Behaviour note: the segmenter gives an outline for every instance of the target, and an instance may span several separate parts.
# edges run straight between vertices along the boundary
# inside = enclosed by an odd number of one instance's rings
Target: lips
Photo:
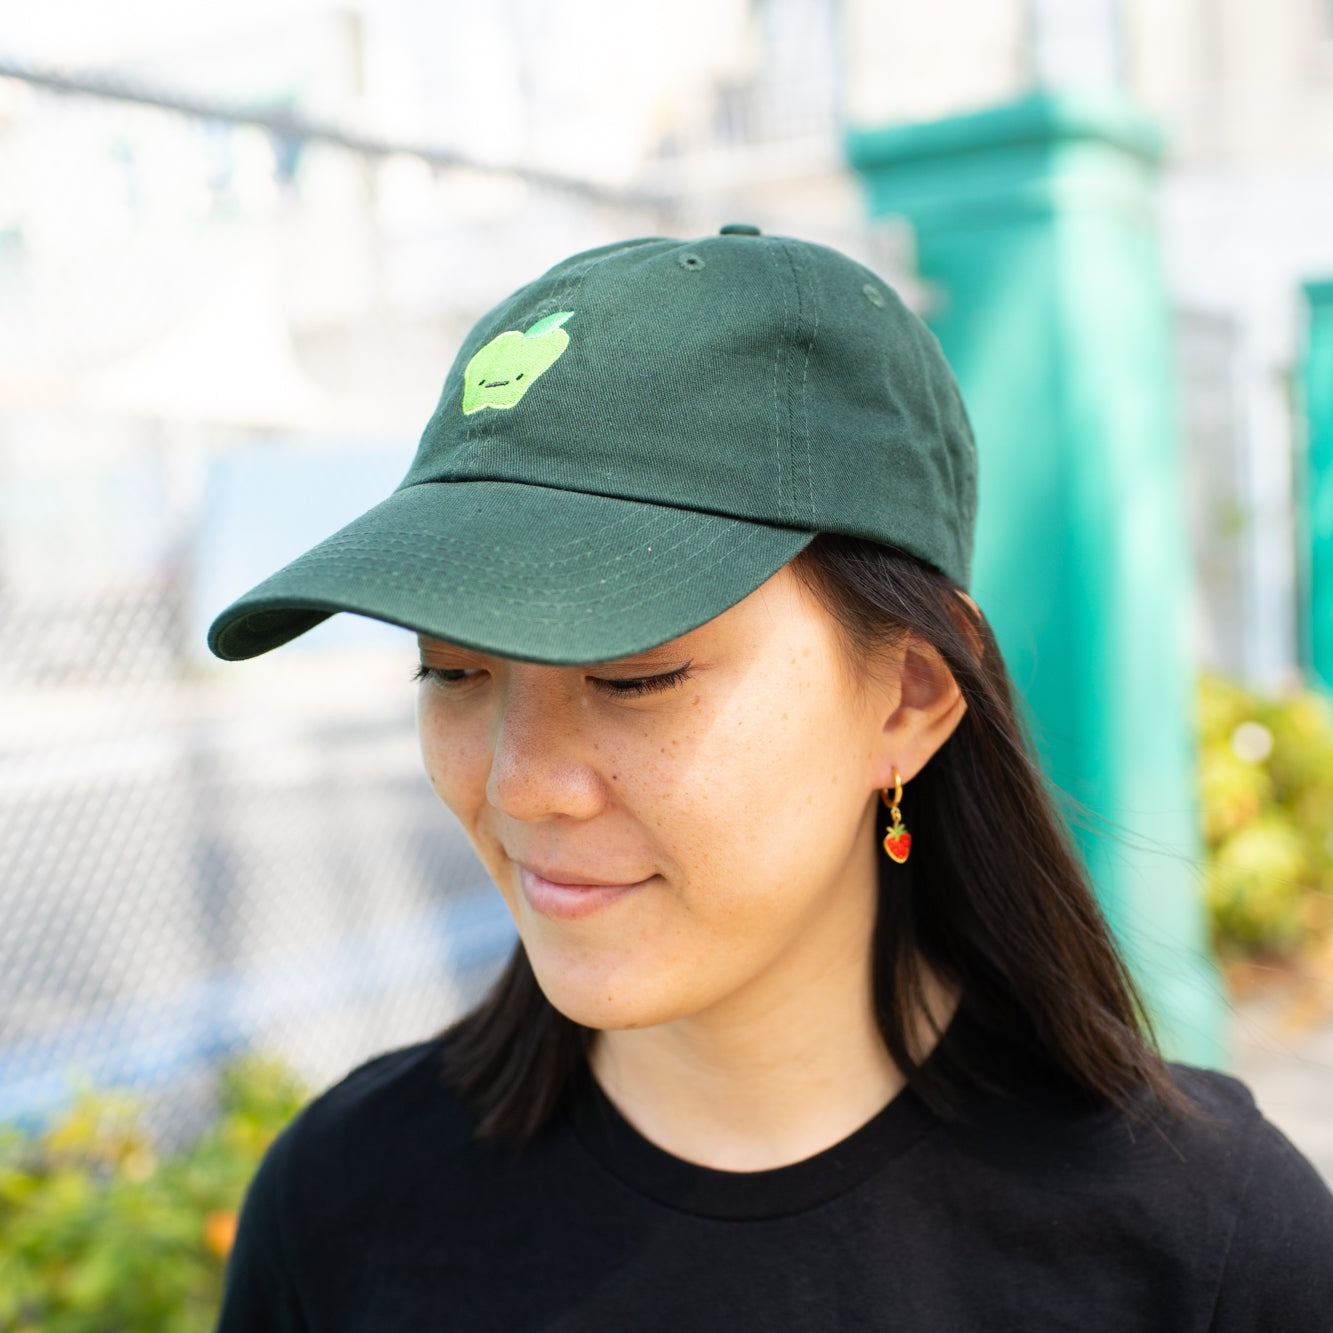
[[[604,881],[565,882],[547,877],[519,864],[520,885],[524,896],[533,910],[545,916],[561,919],[578,919],[602,910],[651,884],[653,877],[630,883],[611,884]]]
[[[531,863],[515,862],[520,869],[549,883],[564,887],[578,888],[626,887],[643,882],[643,878],[633,879],[614,879],[592,875],[575,869],[568,870],[554,867],[544,867]]]

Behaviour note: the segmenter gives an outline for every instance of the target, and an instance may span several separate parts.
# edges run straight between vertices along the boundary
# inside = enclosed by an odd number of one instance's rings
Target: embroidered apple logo
[[[559,311],[540,319],[524,332],[513,330],[502,333],[484,345],[472,356],[465,370],[462,411],[468,414],[488,408],[509,409],[516,405],[534,381],[558,359],[569,343],[569,336],[561,326],[576,312]]]

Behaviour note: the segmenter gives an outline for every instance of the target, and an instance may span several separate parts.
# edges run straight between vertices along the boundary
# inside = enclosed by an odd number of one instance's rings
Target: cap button
[[[752,224],[744,223],[728,223],[719,228],[719,235],[740,235],[757,236],[761,234],[760,228]]]

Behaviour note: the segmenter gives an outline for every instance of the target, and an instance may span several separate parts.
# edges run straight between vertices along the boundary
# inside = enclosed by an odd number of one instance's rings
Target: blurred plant
[[[291,1072],[273,1059],[246,1054],[220,1069],[221,1114],[211,1127],[184,1150],[160,1157],[142,1126],[141,1100],[118,1091],[96,1090],[80,1079],[71,1108],[43,1134],[30,1137],[14,1127],[0,1127],[0,1328],[65,1333],[206,1333],[216,1323],[224,1270],[243,1193],[268,1144],[308,1099],[308,1092]]]
[[[1204,674],[1198,687],[1199,785],[1208,861],[1207,892],[1215,944],[1223,958],[1262,954],[1284,958],[1333,936],[1333,708],[1324,696],[1307,690],[1274,697],[1263,697],[1217,675]]]

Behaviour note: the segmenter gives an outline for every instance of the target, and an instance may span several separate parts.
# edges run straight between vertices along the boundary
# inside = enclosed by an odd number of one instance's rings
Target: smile
[[[523,895],[534,911],[546,916],[559,919],[578,919],[603,909],[614,902],[651,883],[654,877],[630,884],[568,884],[546,879],[520,864],[519,875]]]

